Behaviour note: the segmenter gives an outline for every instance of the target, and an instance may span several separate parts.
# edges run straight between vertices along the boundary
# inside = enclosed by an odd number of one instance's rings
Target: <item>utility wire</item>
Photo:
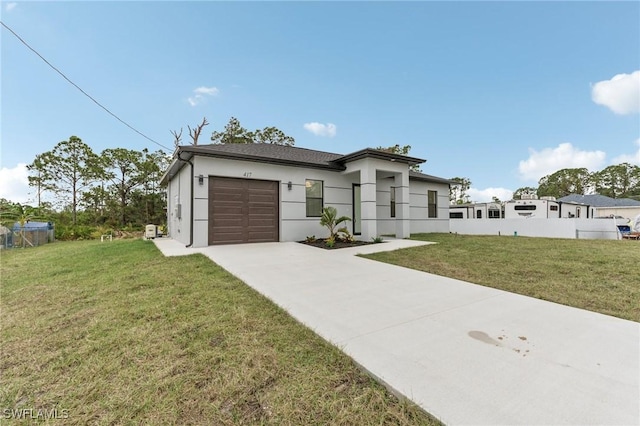
[[[50,67],[63,77],[63,78],[96,104],[105,111],[130,129],[151,142],[169,151],[169,152],[173,150],[164,145],[147,136],[120,118],[86,92],[66,76],[66,75],[53,65],[38,52],[33,48],[14,31],[5,24],[4,22],[0,21],[0,24],[9,31],[23,44],[41,59]]]

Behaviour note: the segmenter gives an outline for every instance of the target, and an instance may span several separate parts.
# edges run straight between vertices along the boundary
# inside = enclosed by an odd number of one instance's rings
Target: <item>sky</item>
[[[114,147],[173,151],[173,130],[192,128],[206,117],[210,124],[204,130],[199,144],[208,143],[211,132],[221,130],[233,115],[249,130],[275,126],[294,138],[298,147],[345,154],[371,146],[411,145],[410,155],[427,160],[421,167],[422,172],[445,178],[466,177],[473,183],[469,194],[473,201],[508,200],[517,188],[537,185],[539,178],[564,168],[585,167],[593,172],[624,161],[640,165],[640,2],[199,2],[62,2],[1,2],[1,21],[72,81],[114,114],[154,142],[131,130],[99,107],[40,59],[5,28],[1,28],[0,197],[16,202],[33,202],[34,193],[27,185],[27,163],[74,134],[98,152]]]

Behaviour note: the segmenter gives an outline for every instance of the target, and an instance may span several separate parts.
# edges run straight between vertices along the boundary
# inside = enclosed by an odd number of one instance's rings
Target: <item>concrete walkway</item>
[[[633,322],[357,257],[356,253],[388,250],[424,244],[416,241],[394,240],[382,244],[330,251],[293,243],[250,244],[189,249],[171,239],[156,239],[155,243],[166,256],[202,253],[286,310],[297,319],[340,348],[373,375],[447,424],[490,425],[640,425],[640,323]]]

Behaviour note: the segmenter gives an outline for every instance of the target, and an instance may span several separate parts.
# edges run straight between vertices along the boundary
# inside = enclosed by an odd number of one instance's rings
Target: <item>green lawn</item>
[[[275,424],[280,425],[333,424],[353,425],[384,424],[439,424],[414,405],[398,400],[363,373],[343,354],[294,320],[290,316],[202,255],[174,258],[164,258],[151,242],[132,240],[108,242],[59,242],[32,249],[1,251],[1,307],[0,409],[11,409],[56,410],[69,416],[64,424]]]
[[[368,255],[364,257],[508,291],[635,321],[640,321],[640,241],[592,240],[576,240],[495,236],[472,236],[449,234],[413,234],[412,239],[437,242],[438,244]]]

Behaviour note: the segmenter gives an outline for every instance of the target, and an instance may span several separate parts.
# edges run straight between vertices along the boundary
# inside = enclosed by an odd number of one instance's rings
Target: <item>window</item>
[[[312,180],[308,179],[305,181],[306,193],[306,217],[319,217],[322,215],[323,203],[323,181],[317,180]]]
[[[476,218],[478,219],[482,219],[482,210],[478,209],[476,214]]]
[[[450,219],[463,219],[463,212],[450,212]]]
[[[550,207],[550,211],[558,211],[558,206],[556,205],[550,205],[552,206],[548,206]]]
[[[491,219],[499,219],[501,216],[501,211],[497,209],[489,209],[488,212],[488,218]]]
[[[514,208],[516,210],[527,210],[531,211],[532,210],[536,210],[536,206],[534,205],[515,205]]]
[[[580,218],[580,216],[581,210],[579,206],[576,210],[576,217],[579,218]]]
[[[391,219],[396,217],[396,188],[391,186],[390,191],[390,215]]]
[[[431,218],[437,218],[437,191],[433,191],[429,190],[428,193],[428,217]]]

